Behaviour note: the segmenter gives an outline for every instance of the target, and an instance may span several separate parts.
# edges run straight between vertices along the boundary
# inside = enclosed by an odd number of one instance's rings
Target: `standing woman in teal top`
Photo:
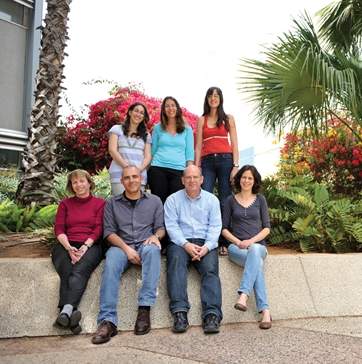
[[[163,101],[161,107],[161,121],[154,126],[152,136],[152,159],[151,166],[148,172],[148,182],[152,193],[160,197],[163,203],[169,195],[183,188],[181,180],[183,171],[188,164],[193,164],[194,156],[194,148],[193,131],[185,122],[182,115],[182,110],[178,102],[174,97],[168,96]]]

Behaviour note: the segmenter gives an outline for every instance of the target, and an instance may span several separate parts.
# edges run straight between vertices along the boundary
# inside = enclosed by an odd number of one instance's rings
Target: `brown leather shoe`
[[[117,335],[117,327],[112,323],[108,321],[102,321],[99,325],[96,332],[92,338],[92,343],[95,344],[101,344],[109,341],[113,336]]]
[[[150,311],[148,310],[142,309],[138,309],[138,313],[135,325],[134,331],[135,335],[142,335],[146,334],[151,330],[150,315]]]

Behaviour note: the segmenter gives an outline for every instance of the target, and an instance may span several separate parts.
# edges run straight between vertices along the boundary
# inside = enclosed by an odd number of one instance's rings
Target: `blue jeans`
[[[232,262],[244,267],[244,271],[240,286],[238,290],[239,294],[243,293],[249,296],[254,288],[257,310],[259,312],[269,308],[267,297],[263,265],[264,267],[264,260],[267,255],[267,250],[265,246],[257,243],[252,245],[247,249],[242,249],[231,243],[228,248],[229,258]]]
[[[182,311],[187,312],[190,308],[187,292],[187,284],[188,266],[192,263],[201,276],[201,290],[202,318],[211,313],[215,314],[221,321],[222,315],[221,306],[222,302],[221,285],[219,277],[219,266],[217,248],[206,254],[201,260],[192,262],[190,256],[183,247],[170,243],[167,248],[167,285],[170,302],[169,308],[172,314]],[[205,243],[203,239],[187,239],[188,241],[201,246]]]
[[[202,172],[204,179],[203,183],[202,188],[207,191],[213,193],[213,192],[217,178],[218,184],[218,194],[221,205],[223,208],[224,201],[231,193],[230,175],[233,167],[233,159],[231,153],[220,153],[218,154],[212,154],[202,157],[201,162],[201,166]]]
[[[118,247],[112,246],[107,250],[100,291],[100,310],[97,322],[99,323],[105,320],[112,322],[116,327],[118,324],[117,308],[119,293],[119,285],[121,280],[122,274],[131,264],[128,260],[127,256],[123,250]],[[142,267],[142,286],[139,293],[138,302],[138,306],[153,306],[156,300],[156,293],[160,275],[160,249],[153,244],[149,245],[139,244],[136,249],[141,259]]]

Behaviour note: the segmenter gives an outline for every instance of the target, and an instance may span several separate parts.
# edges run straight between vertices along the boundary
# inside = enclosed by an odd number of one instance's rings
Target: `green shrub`
[[[14,199],[17,188],[18,182],[18,178],[14,175],[0,175],[0,201],[4,201],[6,199]]]
[[[278,181],[271,179],[266,180],[264,192],[269,204],[272,227],[270,238],[271,244],[291,243],[298,244],[302,252],[313,251],[342,253],[340,252],[362,251],[362,205],[361,194],[356,201],[349,198],[336,198],[331,195],[325,185],[316,182],[312,182],[310,178],[297,177],[288,181]]]
[[[8,233],[15,232],[30,232],[35,231],[45,237],[48,242],[51,242],[55,240],[53,229],[55,216],[58,206],[55,204],[40,208],[34,204],[28,207],[19,207],[12,201],[8,199],[0,202],[0,232],[4,232]]]

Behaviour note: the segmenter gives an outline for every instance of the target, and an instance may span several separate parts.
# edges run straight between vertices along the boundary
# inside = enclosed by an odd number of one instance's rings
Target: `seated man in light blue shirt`
[[[201,276],[202,328],[206,334],[219,332],[220,322],[222,318],[221,303],[222,299],[219,273],[217,247],[222,224],[219,201],[214,195],[201,189],[203,178],[200,170],[197,166],[191,165],[184,170],[182,181],[185,188],[169,196],[164,206],[166,228],[171,242],[167,248],[167,283],[170,300],[170,310],[174,318],[173,332],[179,333],[187,331],[188,325],[187,313],[190,308],[187,293],[187,282],[188,266],[192,263]]]

